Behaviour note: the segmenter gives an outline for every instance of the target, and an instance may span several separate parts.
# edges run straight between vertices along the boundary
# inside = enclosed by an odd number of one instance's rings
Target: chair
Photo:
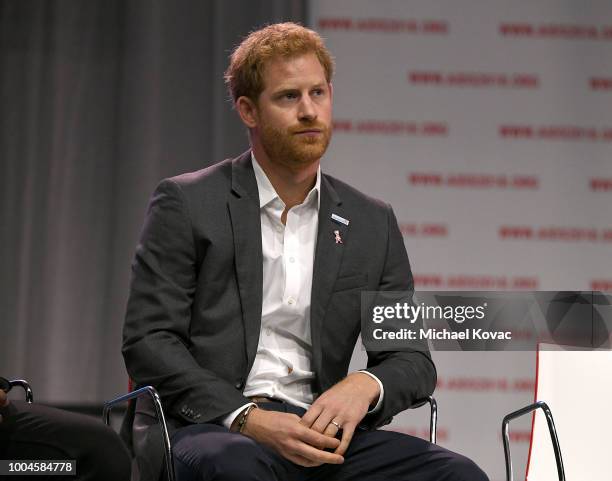
[[[103,413],[103,421],[106,425],[110,425],[110,416],[112,408],[125,402],[134,402],[134,400],[142,396],[150,396],[154,404],[157,418],[164,446],[164,454],[166,471],[168,481],[175,481],[174,466],[170,438],[160,396],[155,388],[151,386],[145,386],[109,401],[104,404]],[[437,401],[431,396],[420,400],[412,407],[417,408],[425,404],[430,404],[430,442],[435,444],[437,432]]]
[[[171,443],[161,399],[156,389],[151,386],[145,386],[109,401],[104,404],[103,413],[103,422],[110,427],[110,414],[113,407],[126,402],[134,402],[134,400],[142,396],[150,396],[155,407],[156,415],[160,430],[164,447],[164,457],[168,481],[175,481],[175,475]]]
[[[33,392],[28,382],[22,379],[10,380],[5,379],[0,377],[0,388],[8,392],[14,387],[19,387],[24,390],[26,402],[33,403],[34,398],[33,396]]]
[[[509,425],[510,421],[526,414],[532,413],[538,409],[541,409],[545,415],[551,441],[553,446],[558,477],[559,481],[565,481],[565,474],[562,457],[555,425],[551,410],[544,401],[539,401],[511,413],[505,416],[502,423],[502,431],[504,450],[506,465],[506,475],[507,481],[514,481],[509,441]],[[529,460],[528,463],[526,479],[529,479]],[[529,459],[531,459],[531,447],[530,445]],[[533,430],[531,442],[533,446]]]
[[[425,404],[430,404],[430,442],[435,445],[437,441],[437,402],[433,396],[429,396],[418,401],[411,409],[418,408]]]
[[[535,402],[504,417],[502,431],[506,464],[506,481],[514,481],[508,433],[510,421],[526,414],[533,413],[531,440],[525,476],[527,480],[542,481],[556,480],[565,481],[567,475],[569,479],[596,481],[609,480],[609,436],[612,431],[612,415],[606,407],[612,405],[612,349],[589,349],[540,343],[537,353]]]

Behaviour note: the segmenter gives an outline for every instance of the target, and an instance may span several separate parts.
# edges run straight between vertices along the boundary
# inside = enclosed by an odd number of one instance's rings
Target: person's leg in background
[[[49,407],[35,403],[31,404],[12,400],[2,411],[2,422],[0,422],[0,459],[57,460],[76,459],[76,476],[69,476],[64,479],[88,481],[129,481],[131,468],[129,452],[117,434],[100,420],[87,416]],[[53,476],[48,478],[57,481],[63,477]],[[46,476],[36,476],[36,479],[45,480]],[[26,479],[22,476],[15,479]]]

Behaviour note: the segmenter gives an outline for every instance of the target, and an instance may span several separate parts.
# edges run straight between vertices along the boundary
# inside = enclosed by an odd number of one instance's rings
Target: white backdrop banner
[[[391,203],[398,217],[419,290],[612,290],[612,3],[607,0],[594,0],[584,3],[566,0],[517,1],[439,0],[312,0],[310,25],[322,34],[336,59],[337,71],[334,81],[334,138],[322,168],[367,193]],[[533,401],[535,352],[487,353],[434,352],[439,378],[435,395],[440,405],[439,443],[474,458],[494,481],[505,479],[500,427],[503,415]],[[512,437],[516,473],[524,473],[531,422],[530,418],[513,424]],[[399,415],[390,428],[427,437],[428,420],[426,408]],[[353,367],[362,366],[365,355],[358,348]]]

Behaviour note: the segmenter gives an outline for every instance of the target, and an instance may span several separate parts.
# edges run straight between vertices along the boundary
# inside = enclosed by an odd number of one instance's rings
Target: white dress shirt
[[[252,162],[258,188],[260,209],[263,263],[263,289],[261,326],[258,346],[254,362],[245,384],[244,395],[248,397],[258,396],[273,398],[308,409],[316,397],[312,390],[314,375],[311,367],[312,349],[310,322],[311,288],[318,223],[321,175],[319,166],[314,187],[310,190],[301,204],[294,206],[287,212],[286,223],[282,223],[281,218],[286,206],[275,190],[265,173],[252,154]],[[246,404],[230,414],[222,421],[228,429],[236,417],[249,404]],[[380,388],[379,400],[372,412],[380,406],[383,395],[382,382],[369,372],[362,371],[376,380]]]

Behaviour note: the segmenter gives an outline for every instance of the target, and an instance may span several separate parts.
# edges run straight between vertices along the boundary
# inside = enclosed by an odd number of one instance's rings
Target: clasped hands
[[[256,409],[251,412],[242,433],[273,449],[287,459],[301,466],[312,467],[324,464],[340,464],[344,462],[344,455],[349,445],[355,430],[370,408],[377,400],[380,394],[378,383],[367,374],[357,372],[351,374],[318,397],[307,412],[301,418],[294,414]],[[342,429],[341,439],[336,438],[337,432]]]

